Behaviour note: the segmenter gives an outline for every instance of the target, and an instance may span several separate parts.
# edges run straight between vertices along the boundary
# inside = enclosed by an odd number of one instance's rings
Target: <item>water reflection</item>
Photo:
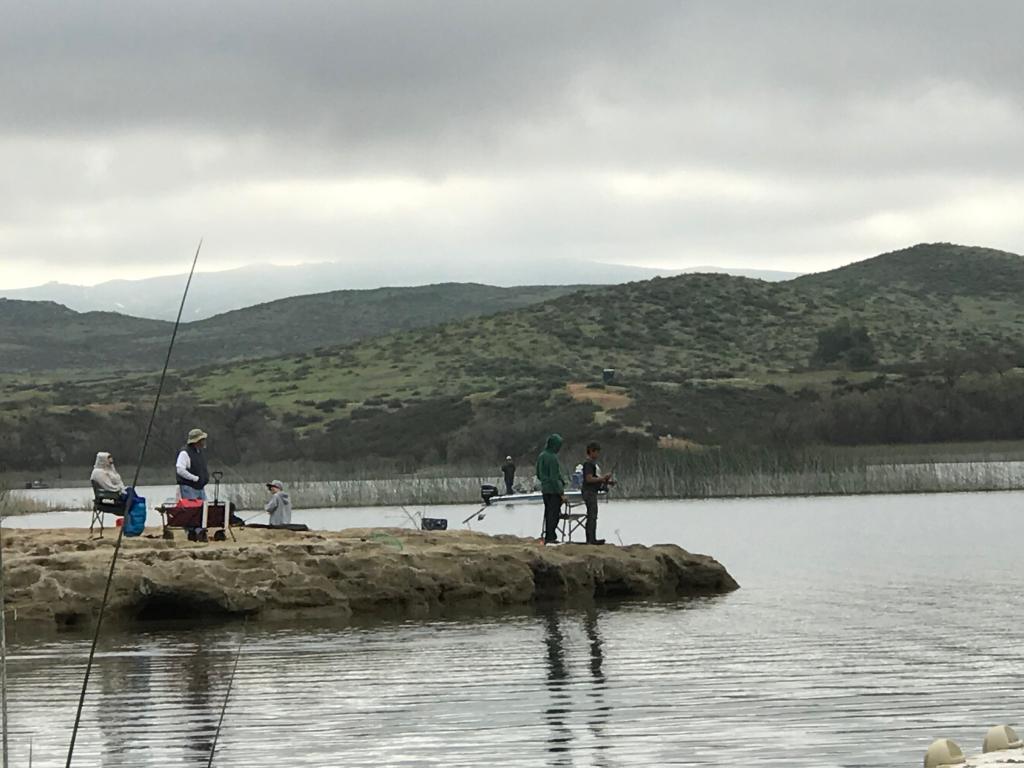
[[[227,675],[230,671],[215,668],[211,652],[196,645],[188,656],[183,659],[182,675],[185,707],[187,718],[179,727],[184,746],[189,754],[186,759],[188,764],[206,766],[213,745],[216,717],[219,704],[215,702],[213,690],[218,687],[215,681],[215,669],[217,675]]]
[[[588,764],[600,766],[608,764],[603,755],[608,746],[606,742],[606,726],[612,710],[606,699],[606,680],[604,670],[604,650],[598,622],[599,614],[595,608],[589,608],[581,617],[545,610],[539,615],[544,631],[544,642],[546,653],[546,686],[549,696],[548,706],[544,710],[544,717],[549,733],[547,741],[550,766],[575,765],[573,756],[583,745],[583,739],[574,730],[574,724],[584,721],[596,752]],[[566,636],[566,632],[571,630],[577,618],[581,619],[585,639],[587,676],[574,679],[571,671],[574,659],[568,656],[578,648]],[[573,697],[576,692],[582,693],[582,700]]]
[[[548,751],[552,756],[549,765],[557,766],[572,765],[572,757],[568,754],[572,741],[572,733],[567,722],[571,709],[571,697],[567,690],[569,675],[565,659],[565,639],[560,626],[559,615],[552,610],[543,613],[541,617],[545,632],[547,671],[546,685],[549,692],[551,701],[544,711],[550,734],[548,740]]]
[[[138,756],[145,760],[144,747],[137,745],[134,739],[125,737],[132,732],[146,733],[150,728],[163,727],[152,716],[149,702],[153,678],[151,658],[146,655],[130,653],[124,656],[107,659],[100,665],[100,678],[97,719],[102,741],[103,764],[118,764],[125,761],[123,757],[131,752],[144,753]],[[136,760],[139,765],[150,765],[149,761]],[[126,709],[130,709],[130,718],[123,717]]]
[[[589,608],[584,616],[583,623],[589,646],[589,667],[592,680],[592,685],[587,695],[593,700],[588,725],[595,742],[596,756],[593,764],[600,766],[608,765],[604,753],[609,745],[605,742],[606,728],[612,708],[608,703],[606,697],[606,681],[604,673],[604,661],[603,644],[598,625],[598,611],[594,608]]]

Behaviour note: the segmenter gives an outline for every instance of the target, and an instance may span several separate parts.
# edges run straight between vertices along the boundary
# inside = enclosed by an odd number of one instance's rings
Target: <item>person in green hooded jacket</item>
[[[540,484],[544,503],[544,543],[557,543],[557,527],[564,499],[565,482],[558,459],[558,453],[563,443],[562,437],[558,434],[553,434],[548,437],[544,450],[539,454],[536,464],[536,476]]]

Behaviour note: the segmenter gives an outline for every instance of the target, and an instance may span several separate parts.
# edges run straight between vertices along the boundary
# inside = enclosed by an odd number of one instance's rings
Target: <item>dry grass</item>
[[[687,451],[696,451],[705,450],[705,446],[688,439],[672,437],[671,435],[665,435],[658,438],[658,447],[664,449]]]
[[[606,411],[623,409],[632,404],[632,400],[624,388],[616,387],[606,387],[599,389],[590,388],[584,383],[569,383],[566,388],[570,396],[577,401],[591,403]]]
[[[7,493],[0,489],[0,518],[52,511],[56,508],[41,501]]]

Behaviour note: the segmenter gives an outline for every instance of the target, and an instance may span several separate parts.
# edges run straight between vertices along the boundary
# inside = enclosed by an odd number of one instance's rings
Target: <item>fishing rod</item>
[[[207,768],[212,768],[214,758],[218,741],[225,715],[234,681],[241,653],[245,640],[246,620],[243,620],[242,634],[236,651],[233,666],[228,679],[228,683],[217,726],[214,735],[207,764]]]
[[[467,525],[475,518],[478,520],[483,520],[486,514],[487,506],[485,505],[478,510],[474,512],[468,517],[462,521],[462,525]]]
[[[417,521],[414,515],[408,511],[405,505],[400,505],[400,507],[403,512],[410,521],[415,529],[419,529],[421,526]]]
[[[116,564],[124,537],[124,526],[120,526],[107,576],[102,600],[100,604],[77,709],[66,761],[66,768],[71,768],[77,737],[92,669],[99,640],[104,614],[108,599]],[[126,517],[134,498],[134,492],[143,464],[165,382],[184,307],[203,243],[200,238],[193,260],[173,328],[148,425],[143,440],[132,483],[133,493],[126,495],[124,513]]]
[[[2,514],[0,517],[0,709],[2,709],[2,764],[3,768],[8,768],[8,711],[7,688],[6,618],[6,584],[3,571],[3,540],[2,536],[3,526]]]

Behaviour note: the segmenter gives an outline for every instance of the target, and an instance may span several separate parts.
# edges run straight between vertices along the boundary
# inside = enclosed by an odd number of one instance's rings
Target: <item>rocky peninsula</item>
[[[467,612],[492,612],[540,604],[608,599],[670,599],[726,593],[739,587],[723,566],[709,556],[692,554],[674,545],[588,546],[577,544],[543,547],[534,540],[464,531],[424,532],[405,529],[352,529],[339,532],[291,532],[262,529],[236,529],[237,541],[200,543],[147,537],[124,540],[112,583],[106,617],[122,624],[148,620],[247,617],[266,620],[301,618],[333,619],[427,617]],[[115,538],[89,539],[83,530],[5,529],[3,551],[8,622],[41,622],[63,628],[91,624],[101,603]]]

